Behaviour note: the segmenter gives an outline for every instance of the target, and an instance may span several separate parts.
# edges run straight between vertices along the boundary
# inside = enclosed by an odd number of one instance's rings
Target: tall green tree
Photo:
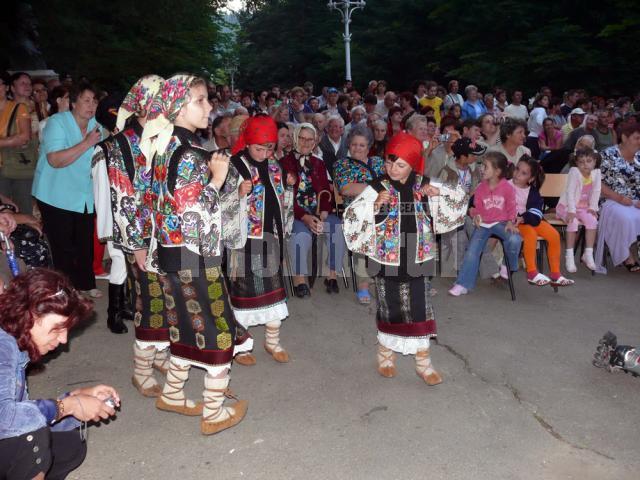
[[[34,10],[38,14],[41,46],[49,66],[59,72],[68,72],[75,76],[85,75],[106,88],[126,88],[142,75],[152,73],[166,76],[179,71],[187,71],[209,76],[219,66],[220,60],[217,48],[222,41],[218,8],[225,2],[206,0],[183,0],[179,2],[172,0],[113,0],[106,2],[91,0],[33,0]]]

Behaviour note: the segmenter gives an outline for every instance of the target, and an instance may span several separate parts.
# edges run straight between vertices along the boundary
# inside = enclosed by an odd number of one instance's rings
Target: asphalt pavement
[[[640,412],[638,408],[640,378],[594,368],[590,362],[599,339],[608,330],[615,332],[620,342],[640,346],[640,276],[617,267],[606,276],[592,276],[583,269],[575,275],[576,285],[554,293],[551,288],[528,286],[522,273],[516,275],[517,301],[511,302],[507,287],[482,280],[474,293],[456,299],[446,295],[451,278],[436,278],[433,286],[439,290],[433,300],[440,334],[432,349],[433,364],[444,376],[443,384],[429,388],[414,372],[413,357],[398,358],[398,375],[390,380],[376,374],[374,308],[357,305],[353,293],[343,288],[338,296],[325,293],[319,280],[310,299],[289,301],[290,317],[283,323],[281,341],[292,357],[290,364],[276,364],[262,348],[264,328],[253,328],[257,366],[233,365],[231,387],[238,396],[249,401],[248,415],[238,426],[208,438],[199,433],[199,419],[158,411],[153,400],[141,397],[131,384],[133,324],[126,335],[115,336],[106,329],[106,298],[96,302],[96,319],[74,334],[65,350],[49,360],[44,373],[30,377],[31,398],[46,398],[80,386],[98,382],[112,384],[122,394],[122,407],[115,420],[89,428],[88,459],[69,479],[174,479],[389,479],[512,480],[545,479],[615,480],[636,477],[640,463]],[[201,398],[203,371],[194,368],[186,388],[189,397]],[[99,283],[106,296],[106,281]]]

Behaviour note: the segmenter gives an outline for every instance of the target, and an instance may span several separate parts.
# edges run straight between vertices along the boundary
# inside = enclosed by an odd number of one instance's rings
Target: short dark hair
[[[371,94],[367,94],[364,98],[364,103],[367,104],[372,105],[376,105],[377,103],[377,98],[375,95]]]
[[[524,120],[519,119],[515,118],[507,117],[504,121],[500,126],[500,139],[502,143],[506,142],[507,138],[513,134],[517,128],[522,127],[526,131],[526,124]]]
[[[570,154],[569,161],[571,167],[577,167],[577,162],[579,158],[584,157],[588,157],[595,160],[595,168],[599,169],[601,164],[602,158],[600,154],[596,151],[588,148],[581,148],[571,155]]]
[[[90,83],[83,82],[75,85],[71,88],[70,93],[70,103],[75,103],[81,94],[86,91],[91,91],[95,96],[97,101],[97,89]]]

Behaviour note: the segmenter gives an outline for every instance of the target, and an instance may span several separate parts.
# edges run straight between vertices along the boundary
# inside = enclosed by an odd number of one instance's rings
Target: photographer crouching
[[[83,462],[87,451],[81,422],[100,421],[115,415],[115,409],[120,403],[119,395],[113,387],[102,385],[75,390],[55,399],[29,400],[25,372],[28,362],[34,362],[66,342],[69,330],[89,316],[92,310],[91,303],[80,295],[62,274],[46,269],[37,268],[20,275],[7,285],[0,297],[0,479],[14,480],[41,479],[55,480],[63,479]]]

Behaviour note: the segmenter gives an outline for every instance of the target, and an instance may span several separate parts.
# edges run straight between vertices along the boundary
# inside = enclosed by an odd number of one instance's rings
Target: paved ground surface
[[[638,399],[640,378],[606,372],[590,365],[598,339],[610,328],[622,342],[640,345],[639,299],[640,277],[617,268],[606,277],[577,273],[577,285],[554,294],[552,289],[527,286],[521,273],[516,280],[518,301],[511,303],[506,288],[483,282],[472,295],[456,299],[446,296],[449,279],[436,279],[434,285],[441,292],[434,298],[439,328],[439,345],[433,346],[433,359],[446,381],[438,387],[428,387],[414,374],[412,357],[400,358],[397,378],[384,379],[375,370],[375,330],[372,309],[356,305],[350,291],[329,296],[317,286],[311,299],[290,301],[291,318],[284,323],[282,339],[292,356],[291,364],[277,365],[262,349],[263,328],[253,329],[258,364],[253,367],[233,366],[231,387],[250,403],[248,415],[239,426],[209,438],[199,434],[199,420],[156,411],[152,400],[142,398],[131,385],[133,327],[128,335],[114,336],[105,327],[106,300],[97,303],[97,320],[72,338],[67,351],[50,360],[45,372],[30,379],[32,397],[46,397],[87,383],[102,382],[113,384],[123,395],[122,411],[110,424],[90,428],[88,458],[71,479],[376,479],[569,479],[592,480],[635,478],[640,466],[640,439]],[[193,399],[201,394],[203,373],[193,368],[187,391]]]

